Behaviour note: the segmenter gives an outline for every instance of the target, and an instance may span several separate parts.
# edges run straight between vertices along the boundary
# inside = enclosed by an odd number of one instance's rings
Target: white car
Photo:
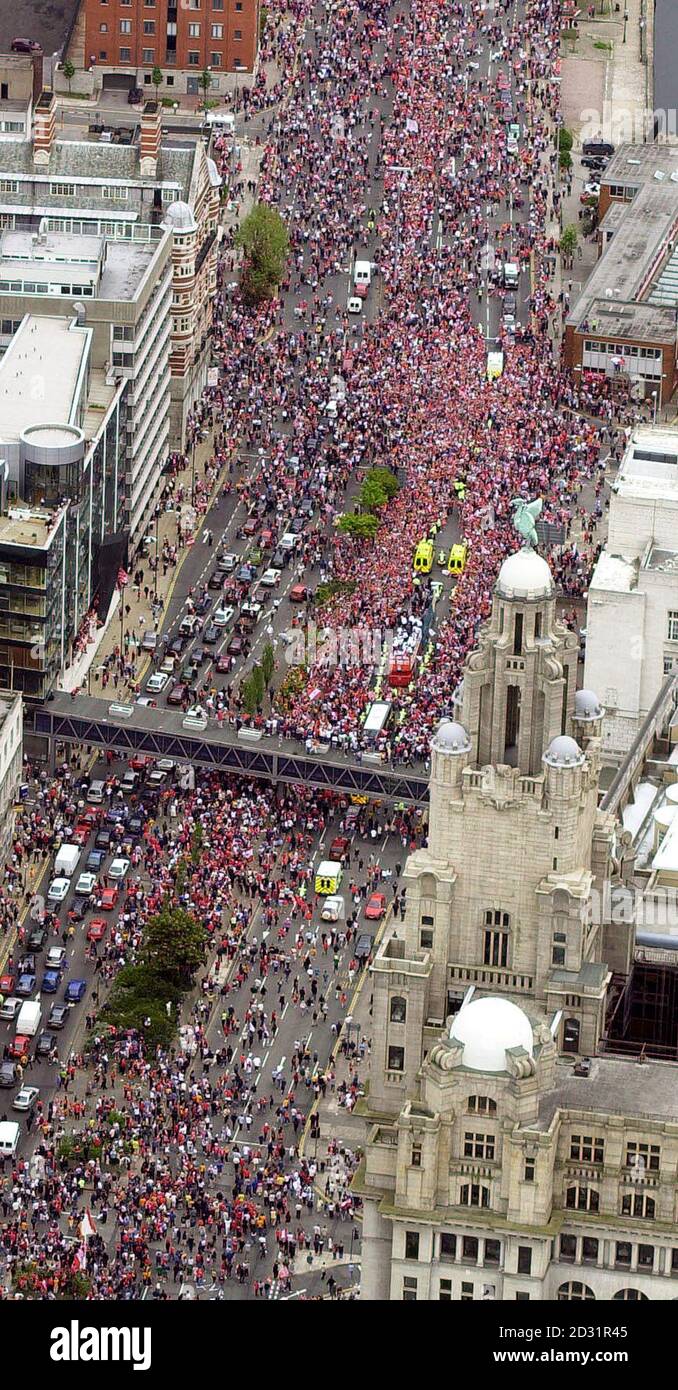
[[[49,948],[45,960],[45,967],[47,970],[52,969],[61,969],[65,963],[66,957],[66,952],[64,948],[54,946]]]
[[[5,999],[0,1006],[0,1019],[11,1021],[15,1020],[24,1002],[22,998],[12,996]]]
[[[166,783],[168,774],[166,769],[158,767],[150,772],[146,780],[150,786],[162,786]]]
[[[50,902],[60,903],[64,901],[70,889],[70,879],[64,878],[55,878],[50,884],[48,891],[47,897]]]
[[[39,1095],[39,1087],[26,1085],[21,1087],[12,1101],[12,1108],[18,1111],[26,1112],[31,1110],[35,1103]]]
[[[281,576],[281,571],[276,568],[269,568],[262,574],[260,582],[263,587],[270,588],[275,588],[279,584]]]
[[[238,555],[229,551],[218,560],[217,569],[223,573],[231,573],[237,566],[240,562]]]
[[[347,310],[349,314],[356,315],[362,313],[362,301],[358,296],[353,296],[348,299],[347,306]]]
[[[96,874],[89,872],[84,872],[79,875],[75,888],[75,894],[79,896],[89,896],[94,890],[97,881]]]
[[[279,547],[284,550],[291,552],[295,550],[299,542],[299,536],[292,532],[286,532],[281,536],[279,543]]]
[[[156,672],[150,677],[146,685],[146,690],[151,693],[159,693],[164,690],[169,678],[167,673]]]
[[[207,719],[206,711],[199,705],[195,705],[190,707],[187,712],[187,717],[191,719]]]
[[[150,697],[146,696],[141,696],[136,698],[135,703],[137,706],[144,707],[153,707],[155,703]]]
[[[344,900],[342,896],[328,896],[324,901],[321,913],[321,919],[324,921],[336,922],[344,915]]]
[[[216,627],[226,627],[233,617],[235,611],[232,606],[218,607],[212,615],[212,621]]]
[[[130,866],[130,861],[125,858],[115,858],[111,863],[107,872],[110,879],[122,880],[128,873]]]
[[[600,183],[596,182],[589,182],[584,185],[584,189],[583,191],[586,196],[597,197],[600,195]]]

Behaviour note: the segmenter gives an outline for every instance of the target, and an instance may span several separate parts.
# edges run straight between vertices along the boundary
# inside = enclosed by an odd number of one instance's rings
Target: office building
[[[167,0],[83,0],[85,15],[85,64],[93,73],[95,85],[105,89],[150,85],[153,68],[159,68],[164,78],[158,93],[163,96],[196,96],[214,99],[253,74],[257,55],[260,11],[259,0],[189,0],[184,4]],[[200,77],[208,69],[211,81],[206,93]]]
[[[14,831],[14,808],[17,801],[23,774],[23,712],[21,696],[15,692],[0,690],[0,864],[5,862],[11,847]]]

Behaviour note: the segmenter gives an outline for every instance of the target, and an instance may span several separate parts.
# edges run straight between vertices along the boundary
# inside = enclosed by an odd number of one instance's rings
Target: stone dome
[[[197,225],[192,211],[188,204],[181,200],[176,200],[167,207],[164,218],[164,224],[180,234],[188,234],[197,230]]]
[[[580,766],[584,760],[584,756],[577,742],[571,737],[567,735],[561,735],[554,738],[547,749],[543,759],[549,766],[558,767],[567,767]]]
[[[603,717],[604,711],[596,694],[592,690],[582,689],[575,692],[574,709],[574,717],[579,721],[593,721]]]
[[[432,750],[440,753],[463,754],[471,751],[471,743],[468,733],[460,723],[450,720],[443,720],[438,727],[433,737],[431,744]]]
[[[554,593],[554,582],[548,563],[532,549],[528,547],[523,548],[507,557],[503,562],[497,579],[496,590],[500,596],[511,599],[530,599],[551,598]]]
[[[450,1040],[464,1044],[463,1066],[472,1070],[494,1073],[507,1071],[506,1050],[521,1046],[532,1058],[534,1045],[532,1024],[526,1014],[515,1004],[505,998],[487,997],[472,1001],[462,1007],[453,1020],[450,1031]]]

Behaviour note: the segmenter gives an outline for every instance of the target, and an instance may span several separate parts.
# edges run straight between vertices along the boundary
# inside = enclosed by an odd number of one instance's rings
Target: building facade
[[[634,922],[612,922],[606,905],[623,869],[614,818],[598,809],[601,730],[605,711],[591,690],[576,690],[577,641],[557,619],[554,586],[547,563],[527,548],[504,561],[496,584],[492,612],[471,655],[456,700],[460,722],[444,720],[432,741],[428,845],[409,856],[403,873],[408,898],[404,924],[385,938],[373,961],[373,1034],[368,1095],[357,1107],[369,1127],[365,1155],[354,1184],[364,1203],[362,1295],[363,1299],[560,1299],[673,1297],[672,1279],[678,1275],[678,1243],[672,1235],[677,1209],[678,1130],[671,1121],[678,1095],[678,1069],[659,1062],[648,1068],[595,1055],[605,1031],[609,985],[628,979],[633,960]]]
[[[23,773],[23,709],[21,696],[11,691],[0,690],[0,862],[5,862],[12,842],[14,831],[14,808],[17,802]]]
[[[652,706],[667,676],[678,668],[678,433],[666,428],[638,428],[633,431],[611,491],[607,542],[596,564],[588,590],[584,684],[599,692],[606,710],[602,725],[603,751],[619,757],[628,752],[642,722]]]
[[[219,95],[230,73],[232,83],[253,73],[257,57],[259,24],[259,0],[186,0],[185,4],[170,0],[83,0],[85,15],[85,63],[93,70],[96,86],[107,88],[143,84],[155,68],[161,69],[163,80],[158,92],[163,95],[190,95],[211,98]],[[206,92],[200,79],[207,69],[212,79]]]
[[[34,110],[33,143],[17,140],[0,143],[0,230],[71,233],[77,236],[104,236],[111,239],[141,238],[140,228],[157,228],[183,222],[183,206],[189,207],[195,226],[190,235],[190,255],[183,244],[173,263],[172,344],[170,362],[170,448],[182,448],[188,412],[206,382],[210,353],[211,311],[216,282],[221,179],[201,140],[183,146],[162,144],[161,105],[148,101],[141,116],[139,141],[134,145],[56,139],[56,107],[53,93],[42,93]],[[194,293],[187,305],[185,285],[190,278]],[[169,213],[174,203],[182,205],[177,216]]]

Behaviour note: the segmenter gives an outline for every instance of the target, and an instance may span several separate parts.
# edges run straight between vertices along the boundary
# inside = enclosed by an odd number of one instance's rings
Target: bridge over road
[[[428,768],[424,763],[395,769],[373,754],[363,754],[361,759],[324,746],[306,752],[290,741],[208,721],[207,729],[185,728],[183,714],[136,705],[127,716],[108,701],[78,693],[75,699],[61,692],[35,712],[35,733],[49,739],[50,764],[55,765],[57,744],[85,744],[104,751],[117,749],[130,756],[141,753],[244,776],[304,785],[351,795],[359,794],[383,800],[420,804],[428,801]]]

